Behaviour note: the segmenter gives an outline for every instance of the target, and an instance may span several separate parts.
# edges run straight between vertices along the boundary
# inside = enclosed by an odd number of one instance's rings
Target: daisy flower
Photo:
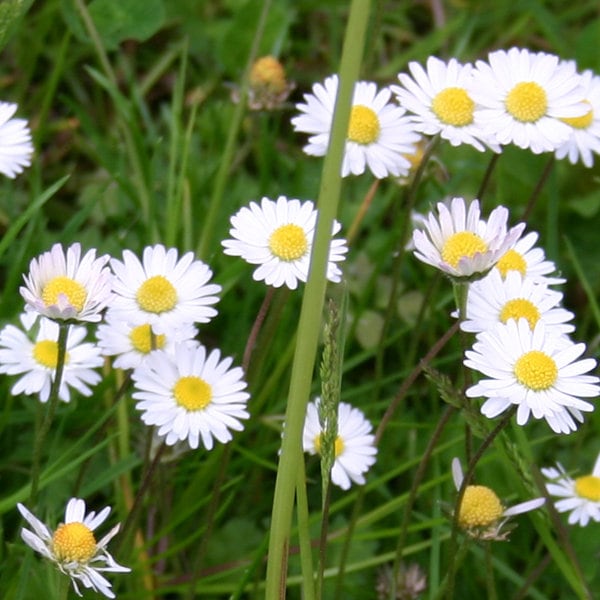
[[[454,277],[459,278],[485,274],[519,237],[525,226],[520,224],[507,231],[508,210],[502,206],[495,207],[487,222],[480,218],[479,200],[473,200],[467,207],[463,198],[457,197],[452,199],[449,207],[441,202],[437,204],[438,218],[431,212],[421,226],[413,231],[413,243],[415,250],[415,255],[418,259],[439,269]]]
[[[525,318],[532,330],[538,321],[544,322],[548,328],[563,334],[574,331],[574,326],[566,322],[574,318],[573,313],[559,307],[563,294],[550,289],[544,284],[536,283],[531,279],[523,278],[519,272],[510,271],[504,280],[498,269],[492,269],[485,277],[470,284],[467,297],[466,318],[461,324],[461,330],[477,333],[491,329],[497,323],[505,323],[510,319]]]
[[[104,323],[98,326],[96,334],[102,355],[118,357],[113,361],[113,367],[121,369],[133,369],[142,363],[152,350],[163,349],[168,352],[172,352],[175,343],[193,340],[199,331],[193,324],[183,324],[179,327],[166,333],[156,334],[149,323],[136,325],[120,319],[109,309],[106,314]]]
[[[107,254],[96,259],[96,249],[91,249],[81,258],[81,245],[75,242],[64,252],[61,244],[54,244],[50,251],[44,253],[31,261],[29,274],[24,277],[25,286],[19,289],[26,303],[26,311],[33,311],[52,319],[97,322],[101,320],[101,312],[111,300],[112,273],[106,265],[110,258]]]
[[[509,532],[503,533],[501,531],[506,522],[510,517],[537,509],[544,504],[545,498],[536,498],[505,509],[495,492],[487,486],[468,484],[466,488],[459,508],[458,523],[470,536],[480,539],[488,539],[505,540]],[[461,488],[464,478],[459,459],[455,457],[452,462],[452,476],[457,491]]]
[[[600,454],[596,460],[592,473],[572,479],[561,464],[557,462],[557,468],[552,467],[541,469],[542,474],[549,480],[546,486],[548,494],[561,498],[554,503],[558,512],[569,512],[568,523],[572,525],[577,523],[584,528],[590,520],[600,522]]]
[[[335,441],[335,459],[331,473],[331,481],[344,490],[348,490],[353,482],[361,485],[365,483],[365,474],[376,461],[377,448],[374,443],[375,437],[371,432],[373,427],[361,411],[344,402],[340,402],[338,406],[338,426],[337,437]],[[308,404],[303,433],[303,450],[311,455],[320,454],[321,441],[323,432],[319,421],[318,406],[320,399]]]
[[[38,393],[41,402],[47,402],[56,371],[58,356],[58,346],[59,326],[56,322],[42,317],[38,323],[38,328],[34,327],[35,320],[27,313],[20,317],[25,331],[13,325],[7,325],[0,332],[0,373],[12,375],[22,375],[11,388],[11,393],[16,396],[22,393],[29,395]],[[87,334],[86,328],[73,325],[68,332],[65,361],[58,397],[65,402],[70,402],[70,387],[85,396],[89,396],[93,393],[90,387],[98,383],[102,378],[94,369],[100,367],[104,362],[99,349],[92,343],[82,343]]]
[[[406,117],[404,109],[390,102],[391,92],[387,87],[377,92],[376,83],[360,81],[355,84],[342,168],[342,177],[350,174],[359,175],[368,167],[376,178],[384,178],[390,175],[398,177],[407,175],[412,165],[404,155],[412,155],[416,149],[414,145],[421,138],[414,130],[410,119]],[[313,86],[313,94],[304,94],[305,103],[295,105],[302,114],[292,119],[294,130],[310,134],[309,143],[303,148],[306,154],[314,156],[324,156],[328,148],[334,109],[338,88],[338,76],[334,75],[327,78],[323,84],[318,83]]]
[[[225,254],[241,257],[249,263],[258,265],[253,274],[253,279],[275,287],[285,285],[291,289],[297,289],[298,281],[307,282],[313,239],[316,227],[317,211],[311,201],[303,201],[279,196],[276,202],[264,197],[259,205],[252,201],[249,207],[243,207],[230,219],[232,227],[229,232],[234,239],[222,241]],[[341,271],[336,263],[344,260],[347,251],[346,240],[334,238],[331,242],[327,270],[327,279],[338,283],[341,279]],[[341,225],[334,220],[332,231],[332,237],[340,231]]]
[[[207,450],[212,450],[214,438],[223,444],[233,439],[230,430],[241,431],[243,426],[240,420],[250,417],[245,407],[250,394],[242,390],[246,388],[242,367],[231,368],[232,358],[221,359],[219,350],[214,350],[208,354],[206,348],[198,344],[193,346],[179,343],[175,345],[172,355],[160,349],[152,352],[142,364],[133,371],[132,376],[136,390],[132,397],[137,400],[136,408],[142,412],[142,421],[148,425],[158,426],[158,435],[164,437],[167,445],[174,445],[177,441],[186,440],[192,449],[198,448],[200,441]]]
[[[593,405],[579,397],[595,397],[599,395],[598,377],[585,374],[597,366],[593,358],[577,360],[587,348],[584,343],[575,344],[565,336],[548,333],[545,324],[540,320],[532,330],[526,318],[516,321],[511,319],[505,324],[498,324],[491,330],[479,333],[472,350],[466,351],[465,365],[486,375],[490,379],[484,379],[466,390],[467,397],[488,397],[480,410],[485,416],[492,418],[502,413],[512,405],[517,405],[517,424],[524,425],[532,414],[535,419],[544,418],[556,433],[568,433],[577,426],[568,420],[569,412],[577,416],[579,411],[593,411]]]
[[[463,65],[453,58],[447,63],[432,55],[427,61],[425,70],[418,62],[410,62],[408,66],[411,74],[401,73],[397,76],[402,86],[391,86],[391,90],[397,97],[400,104],[414,115],[412,119],[416,130],[429,135],[439,134],[453,145],[468,144],[483,152],[486,146],[497,152],[501,151],[500,146],[485,134],[475,119],[476,105],[469,92],[469,86],[472,75],[472,64]]]
[[[565,283],[566,279],[557,277],[549,276],[549,274],[556,272],[556,265],[551,261],[545,259],[544,251],[540,248],[534,246],[537,241],[539,236],[537,232],[530,232],[515,242],[515,244],[505,253],[501,256],[495,266],[505,278],[509,271],[517,271],[525,278],[530,279],[537,283],[554,284],[560,284]]]
[[[218,313],[212,306],[220,300],[216,295],[222,290],[218,284],[208,284],[213,272],[206,264],[199,260],[195,260],[193,252],[188,252],[179,258],[177,249],[173,248],[167,249],[161,244],[144,248],[141,262],[130,250],[123,251],[123,261],[111,258],[111,265],[115,275],[113,287],[115,297],[110,307],[116,317],[134,325],[142,325],[149,324],[157,334],[167,333],[183,324],[196,322],[206,323]]]
[[[14,178],[31,164],[31,158],[34,151],[31,139],[31,133],[27,121],[19,118],[11,118],[15,113],[18,107],[17,104],[4,102],[0,102],[0,173],[10,178]]]
[[[119,531],[120,525],[116,525],[97,543],[94,532],[106,519],[111,511],[110,507],[106,507],[97,514],[93,511],[87,514],[84,499],[71,498],[66,506],[65,519],[53,532],[42,522],[35,517],[26,507],[19,503],[17,505],[18,510],[34,531],[25,528],[21,529],[21,537],[26,544],[55,564],[60,571],[71,578],[76,594],[82,595],[78,587],[78,582],[86,588],[102,594],[109,598],[115,598],[110,582],[101,574],[105,572],[130,572],[131,569],[118,564],[106,549],[107,544]]]
[[[570,163],[574,164],[580,159],[587,168],[593,167],[593,154],[600,154],[600,77],[596,75],[589,69],[581,74],[581,82],[583,89],[583,95],[588,109],[586,113],[579,117],[563,118],[562,121],[571,127],[570,137],[555,151],[556,158],[561,159],[567,157]]]
[[[500,50],[488,54],[489,63],[478,59],[473,75],[471,97],[482,107],[477,112],[476,121],[489,134],[494,136],[500,145],[513,144],[521,148],[528,148],[534,153],[554,151],[570,137],[570,127],[560,119],[583,116],[589,109],[585,104],[580,79],[573,63],[560,62],[557,56],[541,52],[533,53],[526,49],[512,48],[508,51]]]

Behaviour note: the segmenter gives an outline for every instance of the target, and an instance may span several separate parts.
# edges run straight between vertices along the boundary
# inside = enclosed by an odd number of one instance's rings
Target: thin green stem
[[[494,569],[492,559],[492,542],[488,540],[484,545],[485,567],[485,575],[487,595],[487,600],[497,600],[497,596],[495,584]]]
[[[493,153],[492,157],[487,167],[476,197],[479,201],[481,206],[483,206],[483,199],[484,195],[488,188],[489,184],[491,180],[491,176],[495,168],[500,157],[500,153]]]
[[[521,219],[526,223],[534,208],[542,190],[549,177],[555,162],[555,155],[552,154],[545,166],[540,178],[531,194]]]
[[[305,464],[301,460],[297,473],[296,493],[297,507],[297,512],[298,534],[300,550],[300,559],[303,583],[303,596],[304,600],[316,600],[312,551],[312,546],[310,528],[308,501],[306,487]]]
[[[276,288],[269,286],[251,330],[243,354],[242,367],[245,373],[248,373],[251,357],[257,342],[258,336],[263,325],[276,290]]]
[[[324,575],[327,557],[327,543],[329,524],[329,515],[331,500],[331,479],[330,474],[327,478],[327,483],[322,503],[321,526],[319,546],[318,575],[317,573],[317,596],[318,600],[323,598]]]
[[[359,72],[367,24],[369,20],[370,0],[352,0],[344,43],[340,71],[340,83],[335,107],[329,148],[324,161],[323,174],[317,207],[319,211],[308,279],[304,292],[298,326],[298,334],[291,376],[285,424],[273,502],[266,580],[266,600],[284,599],[286,593],[287,561],[292,511],[298,466],[302,458],[302,431],[313,374],[326,286],[326,270],[333,222],[336,217],[341,188],[341,167],[350,113],[352,93]]]

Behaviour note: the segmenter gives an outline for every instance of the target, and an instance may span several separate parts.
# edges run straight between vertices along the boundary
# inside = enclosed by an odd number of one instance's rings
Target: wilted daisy
[[[9,178],[13,178],[31,164],[31,158],[34,151],[31,139],[31,133],[27,121],[19,118],[11,118],[15,113],[18,107],[17,104],[4,102],[0,102],[0,172]]]
[[[452,199],[449,207],[441,202],[437,204],[438,218],[431,212],[421,226],[413,231],[413,241],[416,258],[458,278],[469,277],[475,274],[484,275],[497,261],[517,240],[526,225],[520,224],[507,231],[508,210],[502,206],[496,207],[491,213],[487,222],[480,218],[479,200],[474,200],[466,207],[464,199],[457,197]]]
[[[352,482],[362,485],[365,481],[365,474],[376,461],[377,448],[375,447],[371,424],[360,410],[344,402],[339,402],[338,409],[337,437],[335,441],[335,459],[331,473],[331,481],[345,490],[349,489]],[[308,404],[303,433],[303,450],[313,455],[320,454],[323,431],[319,422],[318,407],[319,399]]]
[[[477,112],[477,121],[487,133],[494,136],[501,145],[514,144],[521,148],[528,148],[534,153],[556,150],[570,136],[570,127],[560,119],[583,116],[589,109],[583,102],[584,98],[580,80],[573,63],[560,62],[557,56],[541,52],[534,53],[526,49],[512,48],[508,51],[500,50],[490,53],[487,62],[478,59],[473,75],[471,97],[482,107]]]
[[[387,87],[378,91],[375,83],[362,81],[355,84],[342,168],[342,177],[350,174],[359,175],[368,167],[376,178],[382,178],[392,175],[397,177],[407,175],[412,164],[405,156],[415,153],[415,144],[421,138],[415,131],[404,109],[390,102],[391,92]],[[304,152],[313,156],[324,156],[328,148],[334,109],[338,88],[338,76],[334,75],[327,78],[323,84],[318,83],[313,86],[313,94],[304,94],[305,103],[297,104],[297,108],[302,114],[292,119],[294,130],[311,134],[308,145],[304,146]]]
[[[574,314],[559,306],[562,300],[562,294],[548,288],[545,284],[537,283],[530,279],[522,277],[519,272],[510,271],[504,280],[497,269],[492,269],[485,277],[470,284],[467,299],[466,318],[461,324],[462,330],[476,333],[489,330],[497,323],[505,323],[510,319],[525,318],[532,330],[538,321],[542,321],[550,328],[559,333],[568,333],[574,331],[574,326],[566,323],[574,318]]]
[[[502,413],[512,405],[517,405],[517,424],[524,425],[532,414],[535,419],[544,418],[556,433],[568,433],[576,428],[575,423],[568,423],[568,412],[577,415],[578,411],[591,412],[595,407],[579,397],[597,397],[600,391],[598,377],[585,375],[597,365],[593,358],[578,359],[587,347],[582,343],[574,344],[568,337],[550,333],[543,322],[539,321],[532,330],[527,320],[522,318],[517,321],[511,319],[505,324],[498,324],[493,329],[478,334],[472,350],[466,351],[465,365],[486,375],[490,379],[484,379],[466,390],[467,397],[487,397],[480,411],[486,416],[492,418]]]
[[[171,352],[175,343],[193,340],[199,331],[193,324],[183,324],[179,327],[171,330],[167,333],[158,334],[153,331],[151,325],[147,323],[136,325],[120,319],[109,309],[106,314],[104,323],[99,325],[96,334],[101,353],[106,356],[116,356],[113,362],[114,368],[127,369],[133,369],[143,362],[152,350],[162,349]]]
[[[545,498],[537,498],[506,508],[492,489],[486,486],[468,484],[466,488],[459,508],[458,521],[461,528],[465,530],[467,534],[478,539],[486,539],[505,540],[509,532],[502,533],[502,528],[510,517],[537,509],[544,504]],[[459,459],[455,457],[452,462],[452,476],[457,491],[461,488],[464,478]]]
[[[567,158],[573,165],[580,159],[586,167],[593,167],[593,154],[600,154],[600,78],[588,69],[581,74],[581,84],[583,88],[583,97],[588,109],[586,113],[579,117],[564,118],[561,120],[572,128],[568,140],[559,147],[555,154],[558,159]]]
[[[510,271],[517,271],[525,278],[532,280],[537,283],[544,283],[549,285],[565,283],[566,279],[552,276],[549,275],[556,272],[556,266],[552,261],[546,260],[544,251],[540,248],[534,246],[539,236],[537,232],[530,232],[517,240],[510,249],[501,256],[495,266],[505,278]]]
[[[600,522],[600,454],[596,460],[592,473],[578,477],[574,479],[569,476],[561,464],[557,462],[557,468],[552,467],[541,469],[542,474],[549,480],[546,484],[547,493],[560,499],[554,503],[558,512],[569,512],[568,523],[572,525],[577,523],[584,528],[590,520]]]
[[[243,207],[230,219],[232,226],[229,232],[234,239],[222,241],[225,254],[241,257],[249,263],[258,265],[253,274],[254,280],[263,282],[274,287],[285,285],[291,289],[297,289],[298,281],[307,282],[313,240],[316,226],[317,212],[312,201],[303,201],[279,196],[276,202],[264,197],[259,205],[252,201],[249,207]],[[342,239],[333,239],[330,244],[329,259],[327,266],[327,279],[333,282],[339,282],[341,278],[341,271],[336,263],[344,260],[347,250],[346,241]],[[340,231],[341,225],[334,220],[332,237]]]
[[[34,531],[25,528],[21,529],[21,536],[25,543],[55,564],[60,571],[71,578],[76,593],[81,596],[78,583],[87,589],[91,589],[104,595],[109,598],[116,598],[111,589],[111,583],[100,573],[109,572],[131,572],[129,568],[119,565],[106,549],[107,543],[119,532],[120,524],[114,527],[98,542],[93,532],[106,520],[111,510],[110,507],[106,507],[97,514],[93,511],[87,514],[84,499],[71,498],[67,504],[65,514],[65,520],[52,532],[44,523],[39,520],[22,504],[17,504],[20,513]]]
[[[221,359],[220,350],[214,350],[209,353],[202,345],[192,346],[180,343],[175,345],[173,353],[157,350],[151,353],[143,363],[133,371],[132,376],[136,390],[132,397],[137,400],[136,408],[142,412],[142,421],[148,425],[158,426],[158,435],[164,437],[167,445],[172,445],[179,441],[186,440],[192,449],[198,448],[200,442],[209,451],[213,446],[213,438],[222,443],[227,443],[233,438],[230,430],[241,431],[243,426],[240,420],[250,417],[245,407],[250,394],[244,391],[247,385],[243,378],[242,367],[231,368],[232,358]]]
[[[179,258],[177,249],[171,248],[167,250],[163,245],[158,244],[144,248],[141,262],[133,252],[126,249],[123,253],[123,261],[111,258],[111,265],[115,274],[114,289],[115,297],[111,305],[114,316],[134,325],[151,325],[155,333],[167,333],[183,324],[196,322],[205,324],[218,313],[212,306],[220,300],[217,295],[221,290],[220,285],[208,283],[213,274],[211,270],[203,261],[195,260],[193,252],[188,252]]]
[[[477,107],[469,92],[469,85],[472,75],[472,64],[460,64],[455,58],[450,59],[447,63],[432,55],[427,61],[425,70],[418,62],[410,62],[408,66],[412,76],[402,72],[397,76],[402,86],[391,86],[391,90],[397,97],[400,104],[414,115],[412,119],[416,130],[429,135],[439,134],[453,145],[468,144],[483,152],[486,146],[496,151],[500,150],[499,145],[484,132],[474,118]]]
[[[74,243],[64,252],[61,244],[54,244],[50,251],[44,253],[31,261],[28,275],[24,276],[25,286],[20,288],[20,292],[26,302],[26,311],[33,311],[52,319],[96,322],[101,320],[101,312],[111,300],[112,275],[107,265],[110,257],[106,254],[96,259],[96,249],[91,249],[81,258],[81,244]]]
[[[57,366],[59,326],[56,322],[42,317],[36,322],[28,313],[20,317],[24,330],[12,325],[5,326],[0,333],[0,373],[12,375],[21,375],[11,389],[12,395],[27,394],[39,394],[40,402],[47,402]],[[103,359],[98,348],[94,344],[82,342],[88,333],[85,327],[72,325],[69,330],[66,345],[65,363],[59,391],[59,398],[65,402],[70,402],[70,388],[74,388],[84,396],[89,396],[93,393],[89,386],[96,385],[102,378],[94,369],[103,365]]]

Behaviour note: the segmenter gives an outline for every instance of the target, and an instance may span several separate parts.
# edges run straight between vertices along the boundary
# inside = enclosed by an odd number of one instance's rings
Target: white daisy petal
[[[0,102],[0,173],[10,178],[14,178],[31,164],[31,158],[34,151],[31,139],[31,134],[28,123],[25,119],[17,118],[11,118],[15,113],[18,108],[16,104],[4,102]]]

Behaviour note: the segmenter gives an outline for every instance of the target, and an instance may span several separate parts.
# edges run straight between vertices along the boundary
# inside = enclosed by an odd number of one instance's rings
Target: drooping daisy
[[[576,427],[572,421],[568,423],[568,413],[577,415],[579,411],[589,412],[595,408],[591,403],[581,400],[580,397],[592,398],[599,395],[598,377],[586,374],[597,366],[593,358],[578,359],[586,349],[583,343],[575,344],[565,336],[552,334],[541,320],[532,330],[525,318],[517,321],[511,319],[505,324],[497,324],[493,329],[478,334],[472,350],[466,351],[465,365],[486,375],[490,379],[484,379],[466,390],[467,397],[487,397],[480,411],[487,417],[492,418],[502,413],[512,405],[517,405],[517,424],[524,425],[532,414],[535,419],[544,418],[556,433],[568,433]]]
[[[31,260],[29,274],[24,277],[25,286],[19,289],[26,303],[26,311],[33,311],[52,319],[97,322],[101,320],[101,312],[111,300],[112,275],[107,265],[110,257],[106,254],[96,259],[96,249],[91,249],[81,258],[81,244],[74,243],[64,252],[61,244],[54,244],[50,250]]]
[[[421,138],[415,131],[404,109],[390,102],[391,91],[387,88],[377,91],[376,83],[360,81],[355,85],[342,168],[342,177],[350,174],[359,175],[368,167],[376,178],[384,178],[390,175],[398,177],[407,175],[411,166],[410,162],[405,156],[415,153],[415,144]],[[334,75],[327,78],[323,84],[318,83],[313,86],[313,94],[304,94],[305,103],[297,104],[297,108],[302,114],[292,119],[294,130],[311,134],[308,145],[304,146],[304,152],[313,156],[324,156],[328,148],[334,109],[338,88],[338,76]]]
[[[495,492],[488,486],[467,484],[459,509],[458,522],[461,528],[465,530],[467,534],[478,539],[488,539],[505,540],[509,532],[502,533],[502,529],[508,519],[513,516],[534,510],[542,506],[545,502],[545,498],[536,498],[505,509]],[[452,475],[457,492],[462,485],[464,478],[459,459],[455,457],[452,461]]]
[[[154,333],[149,323],[134,325],[119,318],[109,309],[106,314],[104,323],[99,325],[96,333],[99,347],[104,356],[117,356],[113,362],[113,367],[121,369],[133,369],[143,362],[152,350],[161,349],[171,352],[175,343],[193,340],[199,331],[193,324],[183,324],[179,327],[166,333],[158,334]]]
[[[12,395],[27,394],[38,394],[41,402],[47,402],[56,371],[58,356],[58,347],[59,325],[54,321],[41,317],[37,325],[28,313],[20,317],[24,330],[12,325],[5,326],[0,332],[0,372],[12,375],[21,375],[11,389]],[[96,385],[102,378],[95,369],[103,365],[103,359],[98,348],[92,343],[82,343],[87,334],[85,327],[71,325],[67,336],[65,363],[59,391],[59,398],[65,402],[70,402],[70,388],[74,388],[84,396],[90,396],[92,392],[91,386]]]
[[[534,53],[527,50],[512,47],[509,51],[500,50],[490,53],[487,62],[478,59],[473,74],[471,96],[481,107],[477,112],[476,120],[487,133],[494,136],[500,145],[513,144],[521,148],[528,148],[534,153],[554,151],[570,136],[570,127],[560,119],[583,116],[588,110],[583,102],[584,98],[579,76],[572,63],[561,62],[557,56],[541,52]]]
[[[376,461],[377,448],[375,447],[371,424],[360,410],[344,402],[340,402],[338,408],[338,422],[337,437],[335,443],[335,459],[331,473],[331,481],[344,490],[348,490],[353,482],[361,485],[365,483],[365,474]],[[303,445],[304,451],[312,455],[319,454],[323,431],[319,421],[318,408],[319,398],[315,401],[308,404],[303,433]]]
[[[561,159],[567,157],[570,163],[574,164],[580,159],[587,168],[593,167],[593,154],[600,154],[600,77],[596,75],[589,69],[581,74],[581,82],[584,100],[588,107],[587,112],[579,117],[566,117],[561,120],[571,127],[570,137],[555,151],[556,158]]]
[[[0,102],[0,173],[10,178],[14,178],[31,164],[31,158],[34,151],[31,139],[31,133],[27,121],[19,118],[11,118],[15,113],[18,107],[17,104],[4,102]]]
[[[498,152],[501,148],[491,137],[486,135],[475,119],[476,105],[469,93],[469,86],[472,75],[472,64],[460,64],[455,58],[450,59],[447,63],[432,55],[427,61],[425,70],[418,62],[410,62],[408,66],[412,76],[402,72],[397,76],[402,86],[391,86],[391,90],[397,97],[400,104],[414,115],[412,119],[416,130],[429,135],[439,134],[453,145],[468,144],[480,151],[484,151],[486,146]]]
[[[449,207],[440,202],[437,206],[439,217],[430,212],[423,224],[423,228],[417,227],[413,233],[413,242],[416,256],[419,260],[436,267],[454,277],[459,278],[485,274],[519,237],[525,226],[521,223],[507,231],[508,210],[501,205],[494,209],[486,222],[480,218],[479,200],[473,200],[467,208],[463,198],[457,197],[452,199]]]
[[[541,469],[542,474],[549,480],[546,486],[548,494],[561,498],[554,503],[558,512],[569,512],[568,523],[572,525],[577,523],[584,528],[590,520],[600,522],[600,454],[596,460],[592,473],[578,477],[574,479],[569,476],[561,464],[557,462],[557,468],[552,467]]]
[[[199,447],[200,441],[207,450],[212,450],[213,438],[222,443],[227,443],[233,438],[230,430],[241,431],[243,426],[240,420],[250,417],[245,407],[250,394],[244,391],[247,385],[243,378],[242,367],[231,368],[232,358],[221,359],[220,350],[214,350],[209,353],[199,344],[195,346],[180,343],[175,345],[173,354],[158,349],[151,353],[143,363],[133,371],[132,377],[136,390],[132,397],[137,400],[136,408],[142,412],[142,421],[148,425],[158,426],[158,435],[164,437],[168,446],[185,439],[193,450]]]
[[[566,323],[574,318],[574,314],[559,306],[562,300],[562,294],[550,289],[546,285],[521,276],[518,271],[510,271],[504,280],[498,269],[494,268],[483,278],[470,284],[468,292],[466,318],[461,324],[462,330],[476,333],[489,330],[497,323],[505,323],[510,319],[525,318],[532,329],[539,320],[559,333],[569,333],[575,330],[573,325]]]
[[[166,333],[186,323],[206,323],[218,313],[212,306],[220,300],[217,295],[221,290],[220,285],[207,283],[213,275],[211,270],[203,261],[195,260],[193,252],[188,252],[179,258],[177,249],[171,248],[167,250],[163,245],[158,244],[144,248],[141,262],[133,252],[126,249],[123,253],[123,261],[111,258],[111,265],[115,275],[113,287],[115,295],[110,307],[116,317],[135,325],[150,324],[156,334]]]
[[[546,260],[544,251],[540,248],[534,246],[539,236],[537,232],[530,232],[521,238],[504,254],[499,259],[495,266],[499,270],[503,277],[506,277],[507,273],[513,271],[517,271],[525,278],[530,279],[537,283],[554,284],[560,284],[565,283],[566,279],[558,277],[550,276],[550,274],[556,272],[556,266],[552,261]]]
[[[44,523],[39,520],[22,504],[17,504],[18,510],[34,531],[24,528],[20,532],[23,541],[37,552],[55,564],[62,573],[70,577],[76,593],[81,596],[78,583],[109,598],[116,598],[111,589],[111,584],[101,573],[107,572],[124,573],[132,570],[118,564],[106,549],[108,542],[119,532],[120,524],[113,527],[100,541],[96,541],[94,532],[106,519],[111,511],[110,507],[106,507],[97,514],[93,511],[87,514],[84,499],[71,498],[67,504],[65,514],[65,520],[52,532]]]
[[[288,199],[284,196],[279,196],[276,202],[264,197],[259,205],[252,201],[249,207],[243,207],[230,219],[232,226],[229,232],[234,239],[222,241],[225,254],[241,257],[249,263],[258,265],[253,274],[254,281],[262,281],[274,287],[285,285],[291,289],[297,289],[298,281],[307,282],[312,245],[316,226],[317,212],[312,202]],[[347,250],[346,241],[342,239],[332,239],[330,246],[329,259],[327,267],[327,280],[338,283],[341,279],[341,271],[336,263],[344,260]],[[333,225],[332,236],[340,232],[341,226],[336,220]]]

